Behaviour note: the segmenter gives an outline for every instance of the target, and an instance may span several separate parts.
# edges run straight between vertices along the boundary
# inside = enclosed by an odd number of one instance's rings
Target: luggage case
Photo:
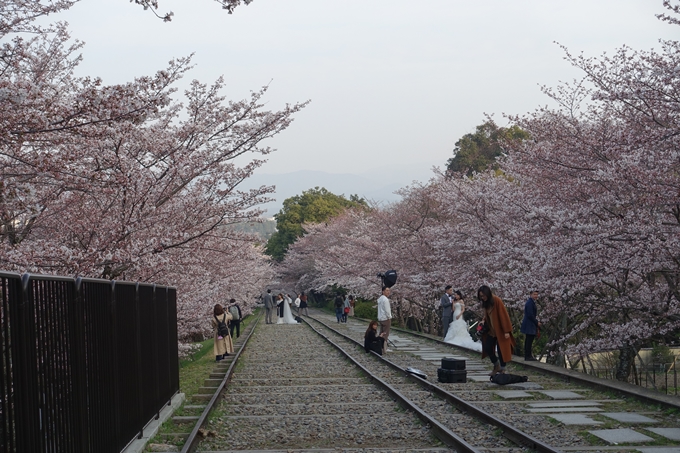
[[[448,383],[466,383],[466,379],[467,373],[465,370],[451,370],[440,368],[438,370],[438,378],[439,382]]]
[[[465,360],[452,358],[441,358],[441,368],[449,370],[466,370],[466,364]]]

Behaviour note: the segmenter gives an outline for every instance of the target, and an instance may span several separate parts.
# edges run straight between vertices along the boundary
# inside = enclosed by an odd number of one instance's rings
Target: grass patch
[[[680,415],[680,410],[679,410],[675,408],[669,408],[664,411],[664,415],[669,416],[676,416]]]
[[[201,349],[196,353],[192,359],[188,359],[184,365],[180,364],[180,391],[186,394],[188,400],[190,396],[198,393],[199,387],[203,386],[204,381],[210,374],[215,364],[215,358],[212,353],[214,340],[212,339],[201,342]]]
[[[208,351],[212,349],[213,345],[213,339],[208,339],[199,343],[202,347],[197,350],[192,354],[185,358],[181,360],[179,364],[180,372],[184,368],[190,365],[204,356]],[[180,384],[181,382],[181,375],[180,377]]]
[[[577,433],[587,441],[589,445],[593,446],[597,446],[610,445],[602,439],[592,434],[586,430],[582,430]],[[598,428],[599,430],[599,426],[598,424]]]
[[[551,424],[557,426],[561,425],[561,422],[556,419],[555,419],[551,417],[546,417],[547,421]]]

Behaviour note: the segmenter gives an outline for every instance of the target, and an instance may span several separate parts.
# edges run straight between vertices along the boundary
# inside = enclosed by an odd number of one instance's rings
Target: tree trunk
[[[557,328],[553,330],[550,334],[549,343],[560,337],[561,333],[565,331],[567,327],[568,323],[568,314],[565,312],[559,315],[558,320],[556,324]],[[554,351],[557,353],[547,355],[546,362],[557,366],[564,367],[566,362],[564,355],[558,351]]]
[[[636,349],[632,346],[627,344],[623,346],[619,349],[619,358],[616,369],[615,374],[616,379],[620,381],[627,381],[636,355]]]

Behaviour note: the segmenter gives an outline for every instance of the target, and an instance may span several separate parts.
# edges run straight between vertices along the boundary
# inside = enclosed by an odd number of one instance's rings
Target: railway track
[[[337,324],[334,317],[317,312],[300,325],[258,325],[230,365],[224,365],[223,385],[215,387],[215,375],[209,383],[215,391],[184,446],[183,452],[324,451],[515,452],[524,451],[680,453],[680,441],[664,437],[680,426],[680,413],[670,405],[652,405],[632,397],[573,382],[515,363],[511,365],[510,372],[529,376],[529,382],[502,387],[488,382],[489,363],[480,361],[479,353],[463,351],[427,338],[407,336],[406,332],[392,332],[393,350],[384,357],[364,353],[361,341],[366,324],[352,319],[346,324]],[[468,383],[438,384],[436,370],[443,356],[465,358],[468,370]],[[649,436],[653,442],[612,444],[590,432],[626,429]],[[643,425],[615,420],[616,414],[628,414],[628,418],[644,417],[653,421]],[[593,424],[572,425],[559,420],[574,420],[576,415],[587,417]],[[419,369],[429,376],[422,380],[404,371],[408,367]]]
[[[489,382],[490,361],[480,361],[481,354],[402,330],[390,334],[392,352],[385,355],[383,362],[398,374],[404,375],[407,367],[419,369],[429,376],[426,381],[409,375],[409,380],[449,403],[452,412],[463,409],[472,414],[466,403],[484,413],[477,413],[520,446],[542,451],[547,447],[556,451],[600,451],[680,453],[680,401],[677,397],[662,395],[631,385],[599,379],[540,363],[511,362],[508,372],[529,376],[529,382],[501,387]],[[334,316],[316,312],[312,321],[321,324],[339,338],[338,343],[354,344],[359,349],[367,323],[350,320],[347,324],[337,323]],[[437,383],[437,369],[440,365],[441,357],[455,357],[465,359],[468,366],[468,382],[455,384]],[[539,443],[533,445],[514,430],[527,434]],[[483,412],[501,422],[500,425]]]

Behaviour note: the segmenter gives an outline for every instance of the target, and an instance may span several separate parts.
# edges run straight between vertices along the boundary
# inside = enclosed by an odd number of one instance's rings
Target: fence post
[[[80,446],[80,451],[87,452],[89,443],[88,414],[87,393],[88,395],[86,355],[85,351],[86,345],[85,335],[84,296],[82,292],[82,278],[78,277],[75,282],[72,308],[68,311],[71,315],[71,324],[73,331],[72,358],[72,366],[74,380],[73,385],[78,410],[78,414],[74,414],[77,418],[78,429],[80,432],[79,438]]]
[[[144,424],[143,420],[144,410],[144,402],[143,379],[142,367],[141,360],[142,356],[141,335],[140,303],[139,288],[139,281],[135,285],[135,313],[134,315],[136,319],[136,355],[135,359],[137,363],[137,367],[138,373],[137,380],[139,396],[138,411],[138,419],[140,422],[140,431],[138,437],[140,440],[143,436],[143,432]]]
[[[166,375],[168,388],[172,390],[172,372],[171,374],[173,357],[172,352],[172,340],[171,333],[173,330],[168,326],[166,333],[167,336],[166,341],[166,353],[168,357],[167,368],[164,372],[165,377]],[[166,311],[166,318],[168,321],[168,325],[171,318],[170,315],[170,291],[169,287],[165,286],[165,296],[164,298],[165,302],[164,307]],[[171,407],[172,401],[173,393],[171,390],[167,405]]]
[[[121,383],[118,377],[120,374],[118,357],[119,353],[118,348],[118,339],[117,298],[116,283],[115,279],[110,281],[111,301],[110,313],[112,324],[112,337],[114,353],[112,358],[113,362],[113,373],[116,378],[114,382],[113,390],[115,403],[113,419],[114,419],[115,438],[118,440],[122,438],[121,417],[121,408],[120,387]]]
[[[152,344],[153,352],[154,376],[152,376],[155,384],[154,389],[155,393],[154,398],[155,405],[159,403],[161,399],[160,397],[161,393],[160,378],[162,372],[159,368],[160,362],[159,351],[160,347],[159,343],[160,339],[159,330],[161,326],[156,322],[152,322],[153,330],[153,339]],[[156,315],[158,307],[157,289],[157,285],[153,284],[151,305],[154,316]],[[160,408],[156,416],[156,420],[160,418]]]
[[[43,447],[40,426],[42,419],[40,411],[40,397],[38,390],[35,349],[34,345],[35,339],[35,332],[34,311],[32,306],[30,286],[31,280],[30,274],[22,274],[21,281],[16,288],[20,295],[17,299],[17,328],[12,328],[12,342],[17,348],[13,356],[17,372],[14,377],[15,392],[19,396],[16,400],[17,420],[17,451],[41,451]]]

